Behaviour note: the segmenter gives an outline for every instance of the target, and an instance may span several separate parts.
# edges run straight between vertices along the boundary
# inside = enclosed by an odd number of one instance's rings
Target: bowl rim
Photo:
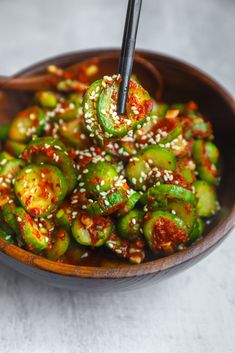
[[[137,265],[131,265],[125,264],[111,268],[105,267],[100,267],[73,265],[55,262],[29,252],[0,238],[0,251],[18,261],[41,270],[59,275],[63,275],[72,277],[92,279],[108,279],[134,277],[150,274],[156,274],[164,271],[168,271],[172,268],[186,263],[194,259],[196,260],[201,257],[206,252],[212,251],[214,247],[223,241],[234,226],[235,220],[235,201],[233,206],[225,219],[217,225],[204,237],[190,246],[190,247],[178,253]],[[235,102],[232,96],[215,80],[201,70],[186,62],[171,56],[148,50],[135,50],[138,55],[148,56],[148,59],[156,59],[165,63],[176,64],[182,71],[188,71],[192,74],[200,77],[200,79],[217,91],[218,94],[223,97],[235,115]],[[94,49],[82,50],[70,52],[58,55],[42,60],[19,71],[11,77],[15,77],[27,74],[30,70],[34,70],[47,65],[55,60],[60,64],[67,59],[81,55],[91,56],[101,55],[105,55],[113,53],[118,53],[120,49],[114,48],[96,48]]]

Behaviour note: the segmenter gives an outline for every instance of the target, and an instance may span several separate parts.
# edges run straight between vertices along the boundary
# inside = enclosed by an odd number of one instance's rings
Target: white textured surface
[[[235,353],[235,242],[233,233],[218,249],[207,258],[189,270],[154,287],[124,293],[100,294],[93,293],[83,294],[50,288],[32,281],[4,267],[0,267],[0,352],[7,353],[107,353],[123,352],[128,353],[200,353]],[[69,0],[65,1],[51,0],[22,0],[16,1],[0,0],[0,73],[9,74],[42,58],[62,52],[90,47],[117,46],[121,43],[123,19],[126,4],[126,0]],[[235,90],[234,64],[235,60],[235,23],[234,19],[235,1],[231,0],[144,0],[138,43],[139,47],[152,49],[175,55],[200,67],[215,77],[234,94]]]

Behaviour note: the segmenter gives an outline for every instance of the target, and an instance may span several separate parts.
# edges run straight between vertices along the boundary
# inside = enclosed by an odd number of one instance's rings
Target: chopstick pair
[[[132,72],[136,40],[138,27],[141,8],[142,0],[129,0],[128,5],[125,23],[122,45],[120,57],[119,61],[118,72],[121,76],[121,82],[119,90],[117,108],[117,114],[125,114],[128,93],[130,78]]]

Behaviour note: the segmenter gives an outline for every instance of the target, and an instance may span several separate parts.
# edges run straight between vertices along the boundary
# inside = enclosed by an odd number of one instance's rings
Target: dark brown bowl
[[[158,281],[191,266],[207,255],[224,240],[232,228],[235,221],[235,189],[233,184],[235,179],[234,137],[235,133],[235,103],[232,97],[217,83],[202,72],[187,64],[167,56],[147,51],[137,51],[140,56],[148,60],[162,73],[164,87],[162,100],[173,102],[194,100],[199,104],[200,108],[213,123],[217,143],[222,153],[223,165],[223,175],[219,195],[222,208],[220,213],[212,223],[208,229],[207,235],[186,250],[164,258],[137,265],[122,265],[114,267],[99,267],[67,265],[50,261],[19,248],[0,239],[0,261],[12,268],[32,278],[53,286],[71,289],[86,289],[93,288],[100,289],[134,287]],[[62,55],[44,61],[34,65],[20,72],[15,76],[26,75],[33,75],[42,73],[49,64],[55,64],[65,67],[89,58],[112,53],[116,56],[117,50],[90,50]],[[12,114],[26,105],[29,98],[29,93],[11,93],[10,94],[11,103],[9,112]]]

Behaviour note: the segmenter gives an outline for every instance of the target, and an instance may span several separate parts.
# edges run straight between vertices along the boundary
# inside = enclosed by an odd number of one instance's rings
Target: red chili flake
[[[152,240],[152,245],[155,251],[158,252],[165,252],[167,247],[167,249],[169,249],[173,251],[177,250],[177,246],[181,244],[185,244],[188,240],[188,236],[186,232],[182,229],[177,226],[174,222],[164,217],[160,217],[158,221],[155,223],[153,231]]]

